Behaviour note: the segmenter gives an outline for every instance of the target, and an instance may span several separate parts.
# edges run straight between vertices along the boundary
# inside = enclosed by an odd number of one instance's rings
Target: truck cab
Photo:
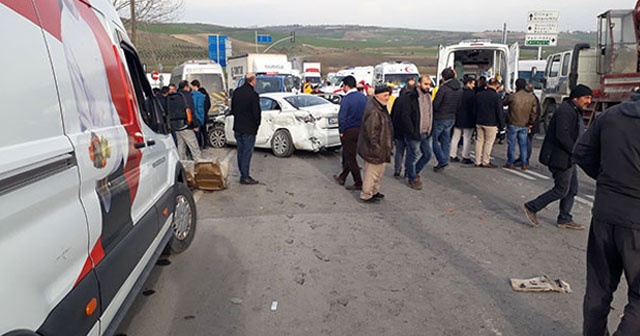
[[[459,44],[447,46],[439,46],[437,77],[438,83],[440,79],[442,71],[446,68],[451,68],[455,70],[460,81],[466,76],[473,78],[478,78],[482,76],[489,78],[495,77],[503,82],[506,92],[511,92],[515,91],[515,82],[518,72],[519,48],[518,42],[511,45],[491,43],[489,40],[471,40],[459,42]]]

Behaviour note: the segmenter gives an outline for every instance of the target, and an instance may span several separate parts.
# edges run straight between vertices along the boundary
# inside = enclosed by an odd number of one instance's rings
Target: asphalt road
[[[537,196],[552,185],[551,173],[539,164],[532,164],[530,171],[474,168],[453,164],[441,173],[431,171],[434,158],[422,175],[423,191],[411,190],[403,181],[392,177],[393,170],[389,165],[381,186],[386,199],[377,204],[363,204],[357,201],[358,194],[336,184],[331,176],[340,170],[340,153],[299,153],[282,160],[263,150],[255,151],[251,175],[262,182],[255,186],[239,185],[234,148],[208,151],[208,155],[231,157],[230,189],[211,193],[198,193],[198,231],[194,242],[185,253],[168,257],[154,271],[119,331],[123,335],[501,335],[580,335],[582,299],[585,285],[585,254],[588,231],[572,231],[555,227],[558,203],[539,213],[541,227],[533,228],[528,225],[520,208],[522,203]],[[510,287],[509,278],[527,278],[544,275],[569,282],[574,293],[516,293]],[[595,185],[581,173],[579,194],[573,210],[576,222],[588,224]],[[626,288],[621,286],[611,312],[611,324],[616,325],[624,305]],[[493,155],[495,164],[504,164],[506,145],[496,145]]]

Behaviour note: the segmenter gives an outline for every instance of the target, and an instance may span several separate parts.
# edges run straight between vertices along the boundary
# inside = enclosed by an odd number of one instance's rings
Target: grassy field
[[[271,34],[273,42],[289,37],[293,30],[296,35],[296,43],[285,41],[272,48],[269,52],[282,53],[309,61],[322,62],[323,73],[338,70],[347,66],[372,65],[385,61],[409,61],[415,63],[423,73],[435,73],[438,45],[454,44],[466,39],[489,39],[495,42],[502,40],[502,32],[497,31],[475,32],[456,32],[342,25],[332,26],[313,26],[291,25],[289,26],[265,27],[257,29],[259,34]],[[137,48],[149,71],[158,70],[162,66],[165,72],[170,71],[174,66],[187,60],[208,58],[208,48],[206,36],[216,34],[227,35],[232,42],[234,55],[257,51],[254,43],[256,30],[204,24],[171,23],[173,24],[139,25]],[[563,50],[571,49],[576,43],[586,43],[595,44],[596,37],[594,33],[560,33],[558,40],[559,46],[544,49],[543,56]],[[522,46],[524,39],[524,32],[508,32],[509,44],[518,41]],[[537,55],[537,49],[521,48],[521,59],[534,59]],[[270,45],[261,44],[257,47],[260,53]],[[184,38],[192,35],[198,38]]]

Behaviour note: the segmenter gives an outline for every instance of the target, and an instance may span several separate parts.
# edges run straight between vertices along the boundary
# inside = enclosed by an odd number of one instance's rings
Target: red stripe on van
[[[57,1],[43,0],[36,0],[35,2],[39,12],[43,15],[38,16],[31,1],[19,0],[0,0],[0,3],[13,10],[35,24],[48,32],[57,39],[61,41],[61,12]]]
[[[105,255],[101,240],[101,238],[99,238],[96,244],[91,251],[90,255],[86,260],[81,272],[74,285],[74,287],[78,285],[82,279],[84,279],[89,272],[94,268],[103,260]]]
[[[131,200],[133,204],[138,189],[140,174],[140,163],[142,156],[140,150],[135,148],[133,144],[144,141],[135,106],[135,97],[130,86],[131,81],[122,64],[118,51],[118,47],[113,44],[109,35],[105,30],[103,25],[92,9],[77,2],[79,11],[82,17],[91,28],[100,49],[108,83],[111,95],[111,99],[117,111],[121,123],[124,127],[128,135],[129,143],[124,175],[130,188]]]

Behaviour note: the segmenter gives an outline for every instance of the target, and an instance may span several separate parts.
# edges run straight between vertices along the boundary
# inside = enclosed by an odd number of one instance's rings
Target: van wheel
[[[548,129],[551,119],[557,108],[557,105],[554,103],[550,103],[546,108],[543,115],[542,119],[545,132],[545,134],[547,133]]]
[[[288,157],[292,155],[295,149],[293,145],[291,136],[287,130],[281,130],[276,131],[272,139],[271,144],[272,149],[273,153],[276,157]]]
[[[221,148],[225,146],[226,144],[226,137],[224,127],[217,126],[209,130],[209,138],[208,140],[210,145],[214,148]]]
[[[197,216],[195,202],[192,194],[188,187],[183,183],[176,183],[177,191],[175,200],[176,204],[174,215],[174,219],[171,228],[173,234],[168,244],[169,252],[173,254],[181,253],[187,249],[195,236]]]

